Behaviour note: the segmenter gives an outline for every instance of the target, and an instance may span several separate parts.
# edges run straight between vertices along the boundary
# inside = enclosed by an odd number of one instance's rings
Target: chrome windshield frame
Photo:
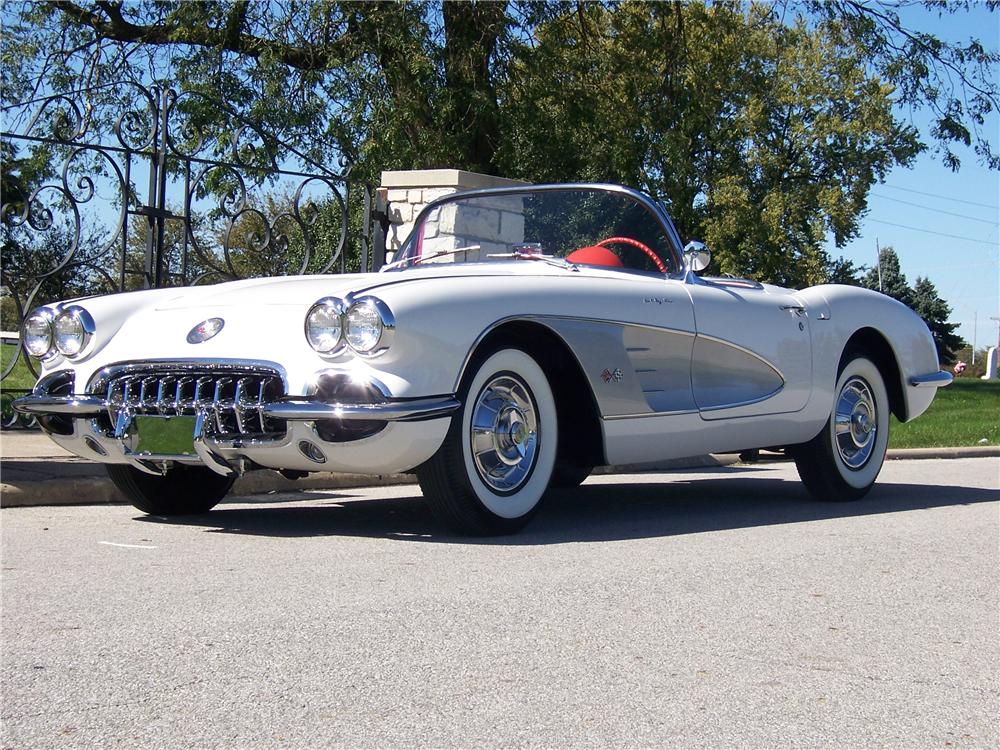
[[[401,245],[400,250],[409,244],[415,232],[422,224],[430,212],[445,204],[461,200],[542,192],[581,191],[601,192],[626,196],[632,198],[650,213],[658,223],[668,239],[673,267],[668,276],[675,276],[684,272],[681,252],[683,244],[671,218],[660,203],[641,191],[623,185],[611,183],[588,183],[553,183],[496,188],[486,188],[461,191],[435,199],[424,207],[414,220],[412,228]],[[397,267],[391,271],[405,270],[409,266]]]

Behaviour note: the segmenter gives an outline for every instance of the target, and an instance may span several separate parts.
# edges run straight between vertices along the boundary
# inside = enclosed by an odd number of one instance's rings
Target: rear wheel
[[[494,350],[477,357],[459,395],[464,405],[454,418],[444,442],[438,452],[416,471],[426,502],[438,518],[453,530],[463,534],[486,535],[511,533],[523,527],[535,513],[548,486],[554,468],[558,436],[555,401],[546,375],[535,359],[525,351],[514,347]]]
[[[833,409],[823,430],[809,442],[798,446],[795,452],[795,462],[801,478],[809,492],[820,500],[845,501],[860,499],[871,489],[883,463],[889,439],[889,402],[883,379],[876,365],[864,356],[856,355],[845,363],[838,378]]]
[[[108,463],[106,470],[113,483],[136,508],[148,514],[169,516],[205,513],[215,506],[229,491],[235,479],[231,477],[224,477],[207,468],[198,466],[175,465],[162,476],[147,474],[131,466]]]

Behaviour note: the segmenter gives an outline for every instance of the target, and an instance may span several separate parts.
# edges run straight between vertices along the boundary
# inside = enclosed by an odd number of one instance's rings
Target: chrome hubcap
[[[536,410],[528,387],[514,375],[506,374],[495,377],[482,389],[473,409],[470,447],[478,475],[496,493],[510,493],[522,485],[530,474],[538,455],[538,428]]]
[[[856,470],[862,468],[871,457],[877,438],[877,414],[875,400],[870,387],[863,379],[855,377],[846,382],[839,395],[835,415],[835,433],[837,449],[842,460],[850,468]]]

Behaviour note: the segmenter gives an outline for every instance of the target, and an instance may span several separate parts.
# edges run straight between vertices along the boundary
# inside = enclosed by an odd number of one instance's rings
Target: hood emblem
[[[221,318],[210,318],[196,325],[187,335],[187,342],[191,344],[197,344],[208,340],[216,336],[223,328],[226,322]]]

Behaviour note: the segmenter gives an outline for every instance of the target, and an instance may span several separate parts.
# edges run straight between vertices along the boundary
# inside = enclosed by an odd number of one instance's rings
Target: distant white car
[[[292,473],[325,470],[379,474],[415,470],[427,502],[444,523],[463,533],[510,533],[529,521],[549,487],[577,485],[596,467],[767,447],[784,449],[794,457],[807,490],[822,499],[851,500],[866,494],[880,471],[888,441],[890,412],[905,422],[920,415],[952,375],[939,371],[935,348],[925,323],[904,305],[867,289],[829,285],[794,291],[740,279],[699,277],[710,260],[704,245],[682,242],[662,206],[642,193],[615,185],[574,184],[473,191],[445,197],[426,207],[394,262],[375,274],[254,279],[204,287],[162,289],[75,300],[35,309],[22,326],[26,350],[41,361],[42,375],[32,394],[17,401],[17,409],[33,414],[56,442],[79,456],[105,463],[112,479],[139,509],[154,514],[202,513],[215,506],[243,470],[265,467]]]

